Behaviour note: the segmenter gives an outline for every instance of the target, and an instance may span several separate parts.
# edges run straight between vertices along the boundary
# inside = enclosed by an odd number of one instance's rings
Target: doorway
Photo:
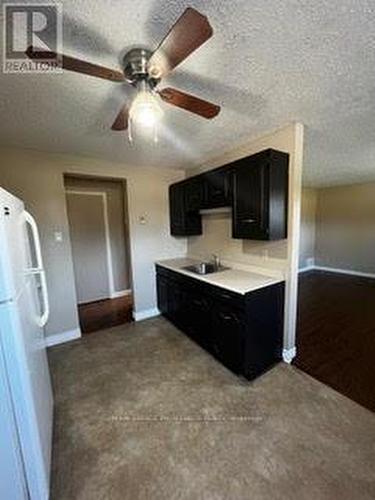
[[[112,179],[65,175],[64,179],[67,211],[69,226],[80,324],[82,333],[88,333],[131,321],[133,304],[131,286],[129,239],[126,188],[126,182]]]
[[[370,410],[375,412],[375,371],[373,367],[375,355],[375,257],[374,253],[375,239],[375,182],[303,188],[302,195],[300,263],[297,334],[297,355],[294,361],[295,366]]]

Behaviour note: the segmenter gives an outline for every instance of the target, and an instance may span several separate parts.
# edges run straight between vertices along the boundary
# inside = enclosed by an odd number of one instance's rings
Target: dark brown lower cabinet
[[[178,328],[207,350],[218,360],[236,374],[244,376],[250,380],[255,378],[278,362],[282,356],[284,294],[284,283],[275,284],[244,295],[234,293],[160,266],[156,266],[158,305],[160,312]]]

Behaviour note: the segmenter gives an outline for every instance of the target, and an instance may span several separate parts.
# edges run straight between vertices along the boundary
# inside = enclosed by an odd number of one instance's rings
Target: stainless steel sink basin
[[[213,263],[205,262],[201,262],[201,263],[185,266],[181,269],[188,271],[201,275],[211,274],[214,273],[219,272],[230,269],[230,268],[223,266],[220,265],[218,266]]]

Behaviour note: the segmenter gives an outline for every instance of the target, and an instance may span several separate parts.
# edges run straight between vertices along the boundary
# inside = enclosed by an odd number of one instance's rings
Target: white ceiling
[[[124,134],[111,131],[110,127],[121,105],[129,94],[127,86],[73,73],[46,75],[0,75],[0,142],[4,144],[49,151],[73,153],[117,160],[130,164],[164,166],[183,168],[198,164],[251,138],[295,120],[301,121],[307,126],[304,181],[308,185],[324,185],[375,180],[375,0],[196,0],[111,0],[64,0],[64,53],[115,68],[119,67],[120,54],[128,47],[139,44],[154,48],[186,6],[193,6],[208,16],[214,30],[214,37],[188,59],[163,83],[195,94],[222,105],[222,113],[211,122],[164,104],[163,128],[159,145],[130,146]]]

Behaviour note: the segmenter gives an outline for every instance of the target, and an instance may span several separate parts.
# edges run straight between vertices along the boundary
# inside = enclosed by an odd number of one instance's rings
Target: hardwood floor
[[[80,305],[78,307],[79,319],[82,333],[89,333],[103,329],[108,328],[132,321],[132,314],[133,304],[132,295],[126,295],[126,296],[114,299],[107,299]]]
[[[293,362],[297,367],[355,401],[375,412],[375,279],[364,278],[317,271],[301,274],[299,284],[299,301],[297,331],[297,356]]]

